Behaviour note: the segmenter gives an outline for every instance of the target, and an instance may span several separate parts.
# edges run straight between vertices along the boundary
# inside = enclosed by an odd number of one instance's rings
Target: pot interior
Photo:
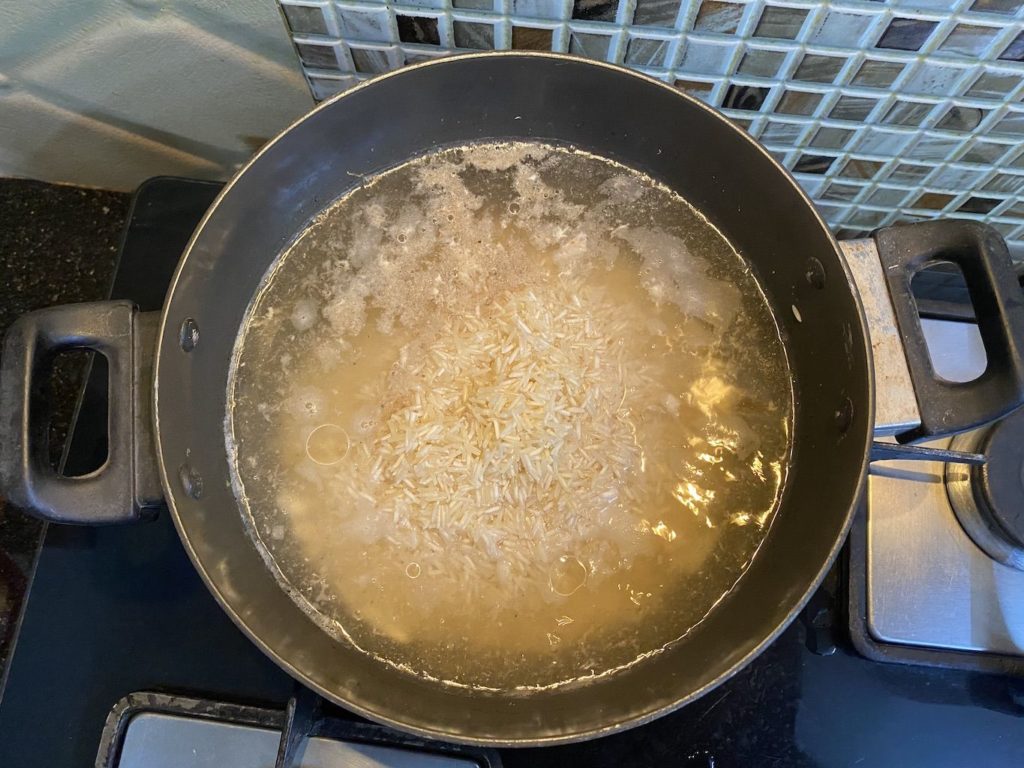
[[[457,58],[404,70],[352,91],[319,108],[265,148],[227,188],[202,223],[182,261],[166,303],[156,373],[156,416],[160,459],[173,514],[191,558],[228,613],[279,664],[322,695],[378,721],[442,739],[480,743],[534,744],[585,738],[643,721],[698,696],[730,675],[780,631],[809,596],[838,551],[862,486],[873,418],[869,349],[857,298],[834,241],[797,186],[753,140],[705,106],[653,81],[613,67],[550,55],[492,54]],[[777,516],[762,547],[739,584],[686,641],[622,673],[585,685],[514,697],[439,687],[379,664],[327,636],[281,590],[247,535],[232,492],[223,432],[232,349],[252,297],[271,263],[312,217],[367,176],[443,146],[514,138],[572,145],[639,170],[670,186],[706,216],[752,266],[771,304],[788,350],[795,400],[792,463]],[[180,329],[187,320],[199,327],[199,342],[188,352],[179,344]]]

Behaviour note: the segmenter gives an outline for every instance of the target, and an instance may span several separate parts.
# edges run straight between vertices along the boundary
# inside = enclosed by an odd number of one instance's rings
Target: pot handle
[[[158,313],[139,313],[129,301],[109,301],[58,306],[29,313],[16,320],[5,335],[0,371],[0,489],[10,502],[45,520],[64,523],[104,524],[134,521],[147,516],[162,500],[151,429],[152,357],[158,321]],[[108,456],[101,468],[76,478],[60,475],[50,467],[47,435],[51,412],[47,386],[55,354],[68,349],[89,349],[105,356],[108,366]]]
[[[920,425],[895,436],[902,443],[965,431],[1000,418],[1024,403],[1024,294],[1020,289],[1003,237],[993,228],[976,222],[939,220],[882,228],[872,233],[883,267],[920,412]],[[910,286],[914,276],[928,265],[941,261],[953,262],[962,271],[974,309],[988,361],[985,372],[975,380],[962,383],[948,381],[935,374]]]

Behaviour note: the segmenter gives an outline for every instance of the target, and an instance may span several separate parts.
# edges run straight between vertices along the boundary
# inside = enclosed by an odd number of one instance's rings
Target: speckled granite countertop
[[[119,241],[131,198],[129,194],[62,186],[21,179],[0,179],[0,332],[22,313],[47,306],[106,298],[116,262]],[[0,670],[4,669],[18,616],[42,531],[42,524],[0,500]],[[51,453],[58,456],[70,421],[85,362],[83,358],[71,358],[58,365],[53,378],[54,417],[50,431]]]

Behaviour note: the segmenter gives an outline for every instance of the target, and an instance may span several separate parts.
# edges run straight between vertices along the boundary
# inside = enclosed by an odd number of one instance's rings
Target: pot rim
[[[846,540],[865,489],[873,430],[866,430],[858,487],[834,544],[807,588],[776,628],[729,668],[700,688],[669,704],[621,722],[562,735],[508,739],[467,737],[440,730],[411,725],[338,696],[310,679],[285,658],[278,654],[250,629],[223,597],[199,559],[177,509],[177,488],[160,447],[162,443],[158,397],[163,346],[168,329],[171,301],[195,243],[211,217],[242,175],[294,128],[317,113],[383,80],[400,77],[421,68],[440,67],[462,60],[501,58],[547,59],[556,63],[589,66],[636,78],[666,91],[700,109],[717,120],[724,130],[736,131],[781,174],[812,213],[816,222],[836,253],[852,294],[865,345],[868,424],[873,426],[875,405],[875,377],[869,329],[862,301],[851,271],[834,236],[806,193],[787,170],[756,140],[711,106],[655,78],[622,66],[553,52],[491,51],[441,58],[403,67],[367,80],[324,101],[292,122],[256,152],[227,182],[196,227],[180,258],[169,286],[161,313],[155,356],[152,409],[155,444],[160,477],[166,494],[168,508],[185,550],[208,590],[237,627],[264,653],[294,678],[324,698],[374,722],[430,739],[483,747],[537,747],[577,743],[624,731],[653,721],[698,699],[734,676],[765,650],[794,620],[818,588],[833,565]]]

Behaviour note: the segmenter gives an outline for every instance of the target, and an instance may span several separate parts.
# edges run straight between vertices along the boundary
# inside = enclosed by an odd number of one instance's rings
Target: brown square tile
[[[754,32],[755,37],[786,39],[795,39],[798,35],[809,11],[802,9],[771,6],[765,6]]]
[[[737,3],[723,2],[716,0],[703,0],[694,22],[694,30],[704,32],[711,32],[723,34],[732,34],[736,32],[746,6]]]
[[[520,50],[551,51],[553,35],[550,29],[537,28],[524,26],[513,26],[512,33],[512,49]]]

